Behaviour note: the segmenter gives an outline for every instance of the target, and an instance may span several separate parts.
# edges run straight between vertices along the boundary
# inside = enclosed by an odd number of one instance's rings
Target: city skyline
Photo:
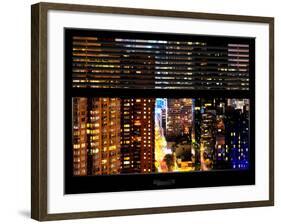
[[[247,169],[249,165],[249,99],[197,98],[129,98],[73,97],[73,174],[78,176],[91,175],[138,173],[155,173],[201,171],[231,169]]]
[[[224,37],[188,36],[163,34],[103,31],[95,30],[89,35],[82,35],[76,34],[71,37],[71,80],[68,87],[75,92],[72,96],[72,111],[73,135],[72,139],[73,151],[73,175],[102,175],[113,174],[178,172],[201,171],[233,169],[247,169],[249,165],[249,99],[253,100],[250,95],[250,78],[251,40]],[[183,91],[194,96],[206,96],[201,98],[173,97]],[[233,92],[233,98],[219,98],[217,93],[232,97]],[[160,98],[154,97],[161,95],[167,98]]]

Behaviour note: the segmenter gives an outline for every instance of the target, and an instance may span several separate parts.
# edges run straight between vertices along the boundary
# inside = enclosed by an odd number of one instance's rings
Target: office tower
[[[226,133],[225,126],[225,119],[224,115],[217,115],[216,120],[216,138],[214,156],[214,169],[221,169],[230,168],[229,166],[228,168],[229,160],[229,156],[227,152],[226,153],[225,142],[225,131]]]
[[[167,127],[167,99],[165,98],[156,98],[155,101],[155,128],[156,126],[156,122],[158,122],[157,126],[158,125],[160,129],[160,131],[162,136],[165,136]]]
[[[192,128],[193,122],[192,123],[193,118],[192,107],[192,99],[188,98],[172,99],[169,98],[167,101],[167,139],[174,140],[179,136],[189,133],[191,128]]]
[[[168,148],[172,148],[171,149],[176,161],[176,169],[180,171],[187,171],[194,170],[194,150],[192,150],[192,142],[193,120],[193,100],[189,98],[167,98],[167,123],[166,136]]]
[[[168,99],[167,104],[168,104],[167,107],[168,110],[167,115],[167,139],[169,139],[174,138],[182,133],[181,121],[180,117],[181,107],[180,99]]]
[[[209,170],[213,168],[214,156],[215,147],[216,139],[216,111],[213,109],[209,109],[207,107],[204,113],[202,113],[201,128],[200,149],[201,169],[204,170]]]
[[[74,159],[78,161],[80,159],[80,167],[83,166],[83,169],[76,173],[74,160],[74,174],[78,175],[111,174],[120,173],[120,116],[119,112],[120,108],[120,100],[116,98],[85,98],[75,97],[73,101],[73,121],[74,119],[73,128],[74,132],[73,143],[73,149]],[[77,158],[75,148],[80,147],[80,153],[84,155]],[[75,136],[75,131],[77,131],[78,137]]]
[[[163,135],[166,135],[167,129],[167,107],[162,109],[161,109],[162,127]]]
[[[227,131],[225,128],[225,111],[227,104],[227,99],[223,98],[214,98],[213,102],[213,106],[216,112],[215,135],[216,133],[215,141],[214,156],[213,169],[226,169],[230,168],[229,163],[229,154],[226,150],[225,143],[225,135]]]
[[[125,98],[127,99],[122,98],[121,101],[121,173],[150,173],[155,171],[154,160],[154,130],[154,121],[155,99],[149,98]]]
[[[236,169],[248,168],[248,158],[249,154],[248,150],[249,130],[249,111],[245,108],[248,108],[248,105],[244,104],[244,110],[237,107],[233,105],[229,104],[226,111],[226,128],[229,132],[226,136],[226,147],[230,154],[231,168]]]
[[[240,144],[240,168],[245,169],[249,168],[249,160],[250,162],[249,155],[249,139],[250,141],[249,134],[249,102],[248,100],[244,103],[246,103],[242,111],[241,125]]]
[[[194,132],[195,136],[194,137],[194,141],[193,145],[195,153],[195,165],[197,170],[209,170],[213,168],[216,137],[216,112],[214,104],[215,103],[214,99],[200,98],[196,98],[194,104],[194,126],[195,131]]]
[[[120,99],[116,98],[91,98],[88,103],[89,121],[87,124],[87,134],[89,146],[88,147],[88,165],[89,163],[88,170],[89,174],[115,174],[120,172],[120,107]]]
[[[201,130],[201,122],[202,118],[201,113],[201,99],[199,98],[193,100],[194,106],[193,117],[194,115],[194,123],[193,127],[194,131],[193,146],[195,157],[195,168],[196,170],[200,170],[201,168],[200,149]]]
[[[82,176],[87,175],[87,149],[88,145],[87,140],[87,125],[88,119],[87,112],[88,102],[87,98],[75,97],[72,102],[72,111],[73,115],[72,126],[73,140],[72,138],[73,160],[73,175]]]

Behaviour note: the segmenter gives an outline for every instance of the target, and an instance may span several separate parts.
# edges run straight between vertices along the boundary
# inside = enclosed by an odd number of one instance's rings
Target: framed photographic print
[[[125,8],[47,3],[39,3],[32,6],[32,218],[42,221],[47,220],[130,215],[260,206],[274,205],[274,18],[261,17]]]

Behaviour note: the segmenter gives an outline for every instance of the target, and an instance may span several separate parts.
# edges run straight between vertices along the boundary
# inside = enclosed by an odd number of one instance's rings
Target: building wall
[[[116,98],[83,98],[75,97],[73,101],[73,117],[74,115],[73,132],[74,135],[73,140],[74,164],[74,175],[112,174],[121,172],[120,171],[120,100]],[[83,160],[77,156],[77,146],[80,151],[78,152],[83,155]],[[76,132],[81,135],[77,136],[75,134]]]
[[[154,164],[154,119],[155,99],[149,98],[137,98],[133,99],[121,99],[121,173],[147,173],[155,171]]]
[[[72,102],[73,106],[73,126],[72,124],[73,130],[72,129],[73,137],[73,174],[78,176],[82,176],[87,175],[87,150],[88,146],[87,135],[87,126],[88,118],[87,114],[88,102],[87,98],[81,98],[75,97]]]
[[[192,110],[192,99],[184,98],[180,98],[182,99],[167,99],[168,110],[167,115],[167,131],[166,129],[168,139],[172,139],[183,134],[183,133],[187,132],[187,129],[191,128],[193,124],[192,121],[193,117]]]

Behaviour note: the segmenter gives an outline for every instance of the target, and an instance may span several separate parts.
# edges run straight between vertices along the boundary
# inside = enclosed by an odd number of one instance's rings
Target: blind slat
[[[146,89],[167,89],[180,88],[185,89],[220,90],[249,90],[249,74],[250,52],[249,44],[229,43],[206,42],[192,41],[178,41],[150,39],[139,39],[115,37],[113,32],[103,37],[97,32],[97,36],[85,37],[74,36],[72,44],[72,80],[74,88],[123,88]]]

